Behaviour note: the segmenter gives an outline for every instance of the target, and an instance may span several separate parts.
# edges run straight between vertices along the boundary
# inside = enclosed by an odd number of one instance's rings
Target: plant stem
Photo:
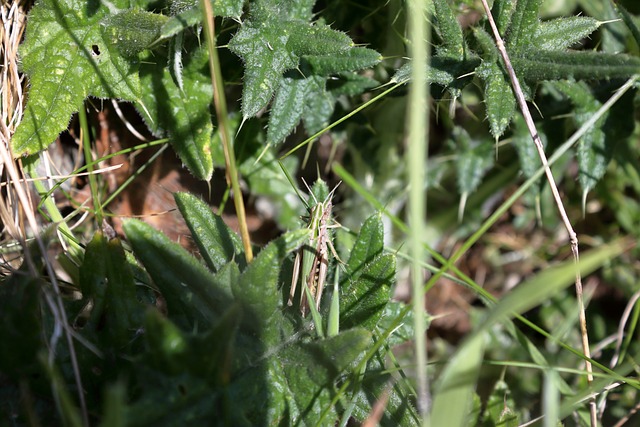
[[[209,64],[213,89],[213,101],[216,112],[225,158],[227,181],[231,186],[233,193],[233,198],[237,216],[246,259],[249,264],[253,258],[251,244],[246,221],[246,217],[242,193],[239,184],[237,165],[231,139],[231,130],[228,121],[227,109],[222,76],[221,77],[220,66],[216,45],[214,16],[211,4],[209,0],[201,0],[201,6],[205,16],[204,21],[204,25],[209,55]]]
[[[579,319],[581,331],[583,352],[586,358],[591,358],[586,323],[581,276],[579,268],[579,251],[577,235],[574,231],[565,209],[547,160],[543,145],[529,109],[523,92],[510,60],[503,41],[491,14],[487,0],[481,0],[488,18],[495,40],[511,82],[517,102],[520,108],[531,136],[538,152],[558,210],[569,236],[571,249],[575,265],[575,285],[579,311]],[[597,427],[597,414],[595,396],[589,400],[591,427]],[[593,384],[592,364],[587,360],[585,364],[588,385]]]
[[[427,75],[427,62],[429,55],[429,35],[426,2],[419,0],[409,1],[409,23],[410,54],[413,66],[409,91],[408,118],[408,138],[407,161],[409,173],[409,223],[412,231],[410,235],[410,252],[414,261],[411,265],[412,301],[414,316],[414,329],[418,390],[418,407],[425,426],[429,424],[428,414],[430,409],[430,399],[426,369],[427,365],[425,318],[425,301],[423,289],[423,270],[419,262],[424,256],[422,241],[425,231],[426,202],[424,188],[429,126],[429,111]]]

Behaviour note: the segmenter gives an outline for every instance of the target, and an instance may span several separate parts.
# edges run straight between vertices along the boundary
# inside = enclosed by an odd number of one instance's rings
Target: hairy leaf
[[[151,131],[158,136],[168,136],[173,148],[190,171],[197,179],[209,180],[213,172],[213,163],[211,153],[211,141],[213,129],[209,109],[212,99],[211,79],[200,71],[206,66],[208,59],[206,47],[193,44],[188,45],[191,54],[184,59],[186,64],[182,71],[183,88],[178,87],[166,65],[168,60],[159,55],[149,56],[141,67],[142,82],[144,86],[143,97],[145,108],[137,108],[146,121]]]
[[[213,213],[210,206],[200,199],[190,193],[176,193],[174,196],[176,203],[190,230],[193,238],[198,246],[203,257],[212,271],[216,272],[233,260],[244,256],[241,242],[237,234],[226,225],[220,216]]]
[[[578,16],[561,18],[543,22],[537,27],[533,40],[533,45],[537,48],[545,50],[561,50],[571,46],[585,38],[599,27],[600,23],[594,18]]]
[[[15,156],[33,154],[43,150],[56,139],[59,133],[66,129],[72,114],[80,109],[85,98],[92,95],[101,98],[117,98],[135,102],[140,99],[140,84],[137,72],[137,65],[124,57],[102,30],[101,22],[108,14],[107,6],[102,5],[89,17],[85,3],[73,0],[42,0],[35,5],[30,13],[24,42],[20,49],[23,69],[29,78],[30,87],[28,100],[23,119],[12,139],[12,148]]]

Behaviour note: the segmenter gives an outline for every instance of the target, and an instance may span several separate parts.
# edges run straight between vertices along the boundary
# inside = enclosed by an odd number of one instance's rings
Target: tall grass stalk
[[[416,358],[418,390],[418,407],[423,419],[423,425],[429,425],[428,417],[430,398],[426,368],[427,364],[425,316],[425,308],[423,292],[423,270],[419,262],[423,257],[424,253],[422,242],[426,229],[425,225],[426,203],[425,193],[426,155],[428,143],[429,119],[428,86],[426,79],[430,37],[429,21],[425,19],[427,13],[426,2],[418,0],[409,1],[408,16],[409,40],[410,55],[413,63],[412,78],[409,90],[407,133],[408,132],[407,166],[409,174],[409,223],[412,230],[410,234],[410,250],[413,260],[411,267],[412,298],[414,315],[414,338]]]
[[[235,156],[231,139],[231,127],[228,121],[228,114],[221,69],[216,46],[215,27],[213,10],[210,2],[206,0],[201,0],[201,6],[204,13],[204,24],[207,46],[209,54],[209,64],[213,89],[213,102],[215,107],[219,129],[224,151],[227,174],[227,178],[231,186],[233,193],[233,198],[241,236],[247,262],[251,261],[253,257],[252,249],[249,235],[242,193],[239,184],[238,171]]]

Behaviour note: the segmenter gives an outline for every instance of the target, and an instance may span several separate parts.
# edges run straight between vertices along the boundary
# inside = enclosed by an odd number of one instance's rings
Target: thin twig
[[[575,265],[575,285],[579,311],[579,317],[581,332],[583,353],[587,358],[591,358],[584,305],[581,277],[578,265],[579,261],[579,252],[577,235],[573,229],[565,209],[547,160],[543,145],[529,109],[523,92],[510,60],[504,44],[491,13],[487,0],[481,0],[495,38],[497,47],[500,53],[511,82],[517,102],[520,108],[531,136],[534,142],[545,171],[546,176],[562,221],[569,235],[570,243]],[[597,414],[595,397],[589,400],[591,427],[597,426]],[[588,386],[593,383],[592,367],[591,363],[586,359],[585,364]]]

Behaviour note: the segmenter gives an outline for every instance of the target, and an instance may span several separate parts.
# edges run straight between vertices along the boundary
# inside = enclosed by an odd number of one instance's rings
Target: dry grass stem
[[[529,109],[523,92],[510,60],[504,44],[491,13],[487,0],[481,0],[491,27],[496,43],[512,85],[517,102],[525,120],[528,129],[538,152],[540,158],[559,213],[568,233],[572,252],[575,264],[575,285],[579,311],[579,319],[581,331],[583,353],[587,359],[591,358],[586,322],[581,275],[578,267],[579,259],[579,252],[577,235],[574,231],[565,209],[547,160],[543,145]],[[589,400],[590,422],[592,427],[597,427],[597,411],[595,397]],[[587,381],[590,386],[593,381],[591,361],[585,360],[585,366],[587,373]]]

